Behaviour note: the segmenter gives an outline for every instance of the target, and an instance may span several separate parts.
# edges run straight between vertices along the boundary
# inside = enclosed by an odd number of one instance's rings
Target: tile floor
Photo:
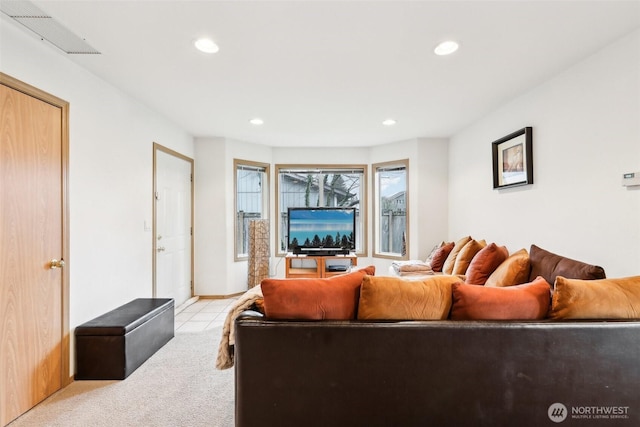
[[[175,329],[176,333],[183,332],[196,332],[217,327],[222,327],[228,311],[232,308],[233,303],[237,300],[237,297],[223,299],[199,299],[190,304],[185,304],[176,309],[175,322]]]

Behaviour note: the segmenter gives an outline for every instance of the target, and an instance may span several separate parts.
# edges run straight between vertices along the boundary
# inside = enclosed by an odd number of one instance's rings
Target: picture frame
[[[492,143],[493,173],[493,189],[499,189],[524,185],[533,184],[533,167],[532,144],[532,127],[525,127],[497,140]]]

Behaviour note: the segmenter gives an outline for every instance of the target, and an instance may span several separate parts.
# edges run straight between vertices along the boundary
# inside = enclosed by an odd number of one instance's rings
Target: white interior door
[[[192,174],[193,160],[156,145],[155,150],[155,175],[156,179],[155,200],[155,234],[154,239],[155,265],[154,296],[161,298],[174,298],[176,307],[182,304],[192,297]]]

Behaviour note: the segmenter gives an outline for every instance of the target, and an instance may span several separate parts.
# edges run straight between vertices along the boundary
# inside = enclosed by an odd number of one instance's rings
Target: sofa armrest
[[[265,318],[264,314],[259,312],[255,310],[246,310],[242,312],[236,317],[236,321],[241,320],[261,320]]]

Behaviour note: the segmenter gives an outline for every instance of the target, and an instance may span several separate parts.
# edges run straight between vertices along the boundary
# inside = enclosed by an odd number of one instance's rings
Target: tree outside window
[[[366,192],[366,166],[322,166],[300,165],[276,165],[277,187],[276,195],[278,208],[277,239],[276,245],[279,255],[286,255],[288,238],[287,234],[287,213],[289,207],[356,207],[356,253],[360,255],[366,254],[366,215],[365,208],[366,204],[364,199]]]

